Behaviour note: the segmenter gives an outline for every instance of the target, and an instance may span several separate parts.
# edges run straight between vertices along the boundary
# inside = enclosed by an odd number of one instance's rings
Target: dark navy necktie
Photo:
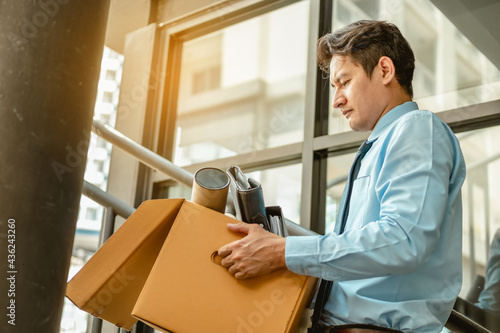
[[[349,207],[353,184],[354,181],[358,175],[362,160],[371,147],[373,143],[365,141],[358,150],[349,174],[348,180],[341,199],[340,205],[340,209],[337,216],[337,220],[334,231],[335,233],[340,234],[344,233],[345,226],[349,212]],[[308,332],[314,332],[315,328],[317,327],[332,287],[333,281],[323,280],[321,282],[319,287],[313,314],[312,319],[312,326]]]

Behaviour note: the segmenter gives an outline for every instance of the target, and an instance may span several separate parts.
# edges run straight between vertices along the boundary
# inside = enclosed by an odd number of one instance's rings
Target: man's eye
[[[348,80],[343,83],[342,82],[342,86],[346,86],[350,81],[351,80]]]

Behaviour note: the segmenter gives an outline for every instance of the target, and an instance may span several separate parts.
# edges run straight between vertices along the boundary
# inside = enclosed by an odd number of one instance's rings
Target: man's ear
[[[382,83],[385,85],[389,84],[395,77],[395,67],[393,62],[392,59],[386,56],[382,56],[379,60],[378,65],[380,72],[382,76]]]

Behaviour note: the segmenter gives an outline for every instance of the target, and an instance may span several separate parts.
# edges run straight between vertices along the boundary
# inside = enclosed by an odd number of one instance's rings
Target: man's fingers
[[[248,272],[244,269],[241,272],[239,267],[238,269],[236,266],[237,265],[232,265],[232,266],[228,268],[228,272],[232,275],[237,279],[239,280],[243,280],[251,277]]]
[[[223,258],[227,256],[232,253],[231,243],[230,243],[221,247],[218,251],[218,255],[222,257]]]
[[[232,266],[233,266],[234,262],[231,261],[226,258],[225,258],[221,260],[220,264],[222,267],[229,268]]]
[[[235,274],[239,273],[239,271],[231,262],[231,264],[228,268],[228,272],[232,275],[234,276]]]

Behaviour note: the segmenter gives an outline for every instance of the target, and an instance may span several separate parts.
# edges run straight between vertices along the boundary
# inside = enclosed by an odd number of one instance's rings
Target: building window
[[[192,94],[199,94],[207,91],[211,91],[220,88],[220,66],[215,66],[217,67],[212,67],[198,71],[193,73],[192,84]]]
[[[97,137],[96,140],[96,147],[99,148],[107,148],[107,141],[99,137]]]
[[[106,73],[106,80],[115,81],[116,79],[116,74],[117,74],[115,70],[107,70]]]
[[[111,116],[110,114],[102,113],[99,118],[99,120],[103,123],[107,125],[111,125]]]
[[[112,103],[113,101],[113,92],[105,91],[103,94],[102,102],[103,101],[105,103]]]
[[[86,211],[85,218],[88,220],[97,220],[98,215],[98,211],[97,208],[89,207],[88,207]]]
[[[99,172],[103,172],[104,170],[104,161],[102,160],[94,160],[94,164],[95,170]]]

